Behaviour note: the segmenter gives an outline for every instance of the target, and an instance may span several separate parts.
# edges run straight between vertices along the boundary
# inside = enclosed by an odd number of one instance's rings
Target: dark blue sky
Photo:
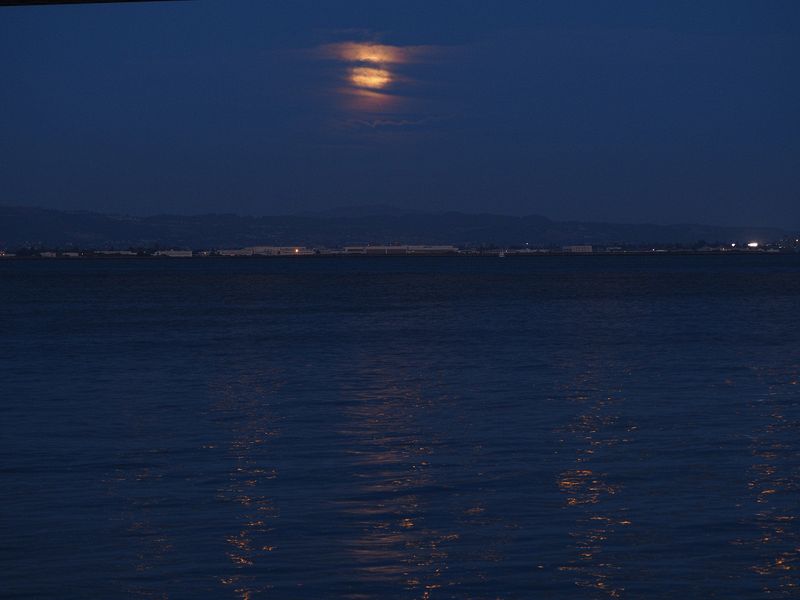
[[[471,2],[197,0],[189,2],[0,9],[0,203],[143,214],[170,212],[288,213],[347,205],[386,204],[404,207],[544,215],[560,219],[800,226],[800,3],[795,0]]]

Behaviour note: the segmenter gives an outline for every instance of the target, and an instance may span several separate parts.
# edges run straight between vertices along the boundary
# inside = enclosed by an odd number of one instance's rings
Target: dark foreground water
[[[11,598],[306,599],[571,598],[799,598],[800,573],[800,256],[762,256],[318,259],[0,262],[0,596]]]

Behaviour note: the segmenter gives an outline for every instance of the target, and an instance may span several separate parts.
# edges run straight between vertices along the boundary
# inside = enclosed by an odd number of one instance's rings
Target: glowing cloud
[[[387,70],[381,68],[365,67],[355,67],[350,70],[350,82],[357,87],[371,89],[375,90],[384,88],[391,83],[392,79],[391,73]]]
[[[360,115],[366,121],[371,121],[368,115],[380,115],[381,119],[390,118],[393,127],[415,126],[420,120],[414,111],[419,109],[424,95],[420,93],[423,83],[414,78],[415,65],[430,64],[445,61],[457,50],[453,47],[423,45],[413,46],[400,46],[360,41],[346,41],[321,45],[309,51],[307,57],[332,63],[338,73],[339,87],[334,90],[344,112]],[[408,114],[414,116],[406,125]]]
[[[365,42],[343,42],[320,46],[317,50],[317,55],[324,59],[355,63],[367,63],[383,65],[422,63],[431,61],[441,52],[437,46],[396,46]]]

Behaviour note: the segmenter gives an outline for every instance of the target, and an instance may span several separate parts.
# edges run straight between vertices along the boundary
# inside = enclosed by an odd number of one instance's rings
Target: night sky
[[[544,215],[555,219],[800,227],[800,2],[760,0],[490,2],[201,0],[194,2],[0,8],[0,203],[132,214],[226,212],[260,215],[318,211],[340,206],[381,204],[414,209]]]

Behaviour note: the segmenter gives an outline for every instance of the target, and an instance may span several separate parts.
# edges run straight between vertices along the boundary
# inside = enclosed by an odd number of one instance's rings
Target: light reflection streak
[[[340,502],[342,513],[349,519],[354,519],[360,535],[346,542],[346,548],[356,566],[358,581],[404,588],[424,599],[429,598],[435,590],[449,583],[447,579],[449,548],[460,536],[454,532],[443,532],[428,525],[427,506],[424,489],[437,485],[430,472],[430,460],[436,440],[425,437],[423,422],[428,405],[418,391],[396,382],[388,371],[375,369],[364,374],[366,392],[359,392],[358,402],[345,409],[349,424],[341,433],[349,440],[356,483],[353,497]]]
[[[774,597],[796,597],[800,592],[800,525],[797,514],[797,495],[800,490],[800,482],[798,468],[797,435],[799,422],[790,418],[785,403],[787,378],[789,386],[798,379],[798,372],[784,373],[764,370],[761,374],[768,381],[768,393],[765,401],[754,403],[752,407],[760,411],[766,421],[752,441],[752,454],[756,461],[751,468],[751,480],[748,485],[755,505],[753,520],[759,532],[757,539],[740,541],[754,547],[761,560],[751,567],[752,571],[760,576],[764,593]]]
[[[614,394],[593,400],[593,393],[572,393],[572,402],[580,408],[580,412],[568,426],[560,432],[564,437],[563,442],[575,448],[574,467],[564,471],[558,476],[557,485],[564,496],[563,508],[574,514],[575,526],[570,535],[575,558],[559,567],[560,571],[571,574],[577,587],[599,592],[610,598],[621,598],[626,589],[614,582],[614,575],[621,568],[606,556],[605,547],[621,528],[630,526],[631,522],[624,508],[612,509],[608,501],[621,492],[621,486],[608,482],[608,474],[594,468],[594,463],[602,460],[604,452],[629,441],[626,437],[620,437],[612,432],[619,430],[620,420],[615,408],[623,401],[616,390]],[[589,372],[579,376],[575,389],[591,390],[592,376]],[[625,431],[633,431],[635,427],[628,425]]]
[[[277,420],[269,408],[269,401],[280,386],[278,372],[245,375],[233,383],[221,386],[216,392],[220,398],[213,410],[229,428],[232,438],[228,446],[227,455],[232,464],[226,485],[218,491],[219,500],[239,506],[239,523],[224,539],[227,549],[226,555],[232,567],[231,572],[218,578],[223,585],[230,588],[243,600],[247,600],[269,589],[269,583],[263,580],[263,570],[276,547],[269,537],[273,523],[280,515],[267,491],[278,476],[278,470],[267,462],[270,444],[279,433],[276,424]],[[270,383],[264,384],[261,379],[266,379]]]
[[[110,496],[118,498],[123,511],[114,519],[124,523],[125,534],[131,541],[129,548],[133,554],[130,566],[135,574],[126,585],[125,594],[133,598],[167,600],[170,596],[157,581],[159,573],[169,561],[173,560],[176,552],[173,541],[165,528],[161,526],[158,497],[153,495],[164,478],[163,468],[157,467],[157,457],[164,452],[164,448],[142,448],[116,457],[117,466],[105,482]],[[142,417],[138,411],[131,411],[126,420],[133,424],[133,435],[144,439],[153,428],[147,417]]]

